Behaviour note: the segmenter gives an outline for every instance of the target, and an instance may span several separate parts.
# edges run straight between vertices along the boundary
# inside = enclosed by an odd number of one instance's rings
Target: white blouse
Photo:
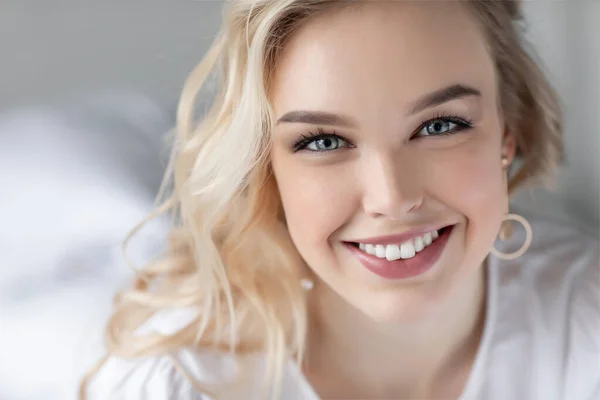
[[[543,220],[530,220],[533,230],[533,242],[525,255],[513,261],[503,261],[491,256],[489,261],[486,322],[483,335],[473,368],[460,400],[600,400],[600,245],[598,240],[570,227]],[[248,356],[238,361],[228,354],[184,349],[171,356],[151,357],[132,360],[110,359],[91,383],[88,394],[90,400],[167,400],[208,400],[208,396],[197,393],[172,362],[172,356],[195,378],[203,382],[223,383],[234,378],[237,362],[250,363],[253,371],[259,371],[265,366],[262,356]],[[283,384],[282,400],[318,400],[318,396],[291,359],[286,367]],[[191,318],[190,309],[158,314],[147,329],[165,333],[176,329]],[[231,390],[225,398],[233,400],[259,400],[261,380],[258,376]],[[504,249],[516,249],[523,241],[523,233],[516,231],[511,240],[505,244]]]

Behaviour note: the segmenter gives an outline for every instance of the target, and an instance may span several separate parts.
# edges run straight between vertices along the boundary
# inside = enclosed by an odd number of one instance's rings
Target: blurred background
[[[113,293],[132,276],[121,255],[121,243],[128,231],[151,211],[169,153],[168,131],[173,125],[178,94],[186,76],[203,55],[218,29],[223,1],[180,0],[0,0],[0,282],[0,400],[74,399],[76,383],[83,369],[101,353],[101,329],[108,314]],[[595,0],[537,0],[525,2],[528,34],[561,96],[567,113],[567,164],[560,174],[556,191],[530,190],[519,193],[514,202],[519,209],[570,224],[597,238],[599,233],[600,69],[600,2]],[[138,264],[160,252],[167,226],[164,220],[155,220],[133,240],[129,256]]]

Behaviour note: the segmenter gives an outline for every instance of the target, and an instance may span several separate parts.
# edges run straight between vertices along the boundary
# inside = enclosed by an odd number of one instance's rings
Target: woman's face
[[[504,211],[505,189],[500,157],[514,154],[514,142],[504,132],[493,61],[487,50],[482,33],[463,6],[455,2],[370,2],[323,15],[306,22],[289,41],[278,64],[270,93],[277,122],[273,132],[272,163],[290,234],[301,256],[317,276],[343,299],[377,321],[405,320],[432,310],[471,278],[487,255],[497,235]]]

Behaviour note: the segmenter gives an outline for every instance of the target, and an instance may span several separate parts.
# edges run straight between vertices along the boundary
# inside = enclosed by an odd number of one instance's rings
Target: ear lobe
[[[503,157],[505,157],[508,161],[509,166],[514,159],[516,154],[517,146],[516,138],[510,131],[506,130],[503,136],[501,153]]]

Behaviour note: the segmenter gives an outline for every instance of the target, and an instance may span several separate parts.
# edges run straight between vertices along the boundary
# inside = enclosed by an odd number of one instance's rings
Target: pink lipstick
[[[364,267],[375,274],[387,279],[405,279],[421,275],[431,269],[440,257],[444,250],[455,225],[442,228],[438,231],[439,235],[432,243],[426,246],[410,258],[403,258],[395,260],[390,260],[373,255],[361,250],[356,242],[344,242],[349,251],[359,260]],[[359,243],[368,244],[368,243],[382,245],[400,243],[399,236],[410,238],[419,235],[414,232],[410,232],[404,236],[400,235],[373,239]]]

